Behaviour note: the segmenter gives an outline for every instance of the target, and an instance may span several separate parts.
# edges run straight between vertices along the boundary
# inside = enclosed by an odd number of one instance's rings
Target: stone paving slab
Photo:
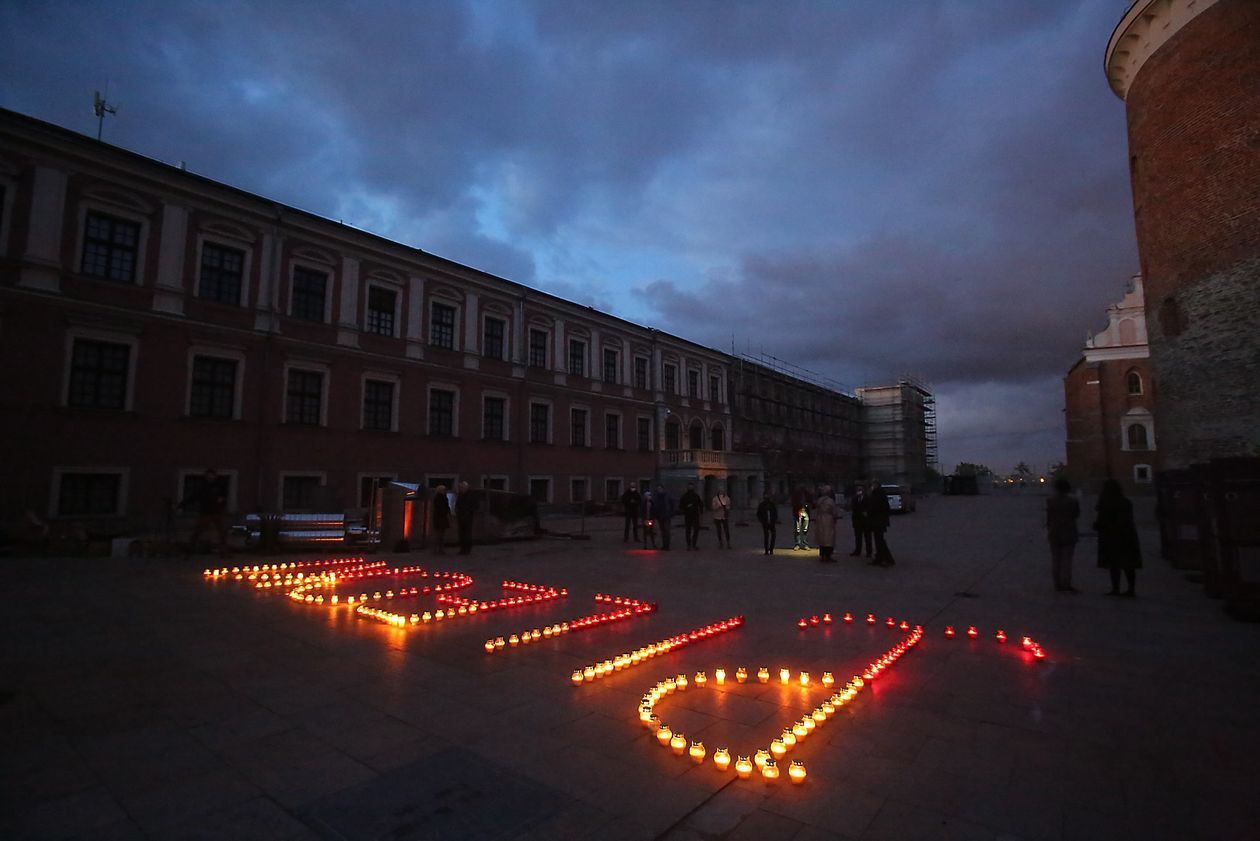
[[[1052,593],[1038,497],[922,498],[918,513],[894,519],[889,539],[899,565],[881,570],[839,552],[840,564],[822,565],[814,552],[784,550],[766,559],[754,529],[733,529],[738,549],[719,552],[706,532],[701,551],[646,552],[623,544],[615,521],[588,520],[589,541],[550,540],[480,548],[471,557],[402,555],[397,562],[465,571],[477,580],[468,595],[495,599],[504,577],[568,587],[567,600],[402,631],[227,582],[205,583],[196,561],[4,560],[0,570],[6,608],[0,616],[0,794],[0,838],[180,838],[743,839],[905,839],[1250,838],[1260,824],[1255,787],[1260,749],[1260,630],[1231,620],[1159,557],[1148,521],[1137,600],[1107,598],[1089,539],[1078,548],[1075,596]],[[928,629],[920,646],[793,752],[810,767],[804,786],[736,780],[663,751],[635,719],[639,696],[665,675],[739,666],[834,672],[842,681],[899,637],[880,624],[797,630],[797,616],[846,610],[905,618]],[[818,701],[823,695],[775,681],[676,692],[657,706],[662,719],[708,746],[752,752]],[[594,612],[596,591],[657,600],[659,613],[487,656],[484,639]],[[747,616],[746,627],[575,689],[567,678],[574,668],[735,613]],[[1051,656],[1040,665],[990,638],[997,627],[1043,641]],[[943,639],[944,625],[981,627],[980,640]]]

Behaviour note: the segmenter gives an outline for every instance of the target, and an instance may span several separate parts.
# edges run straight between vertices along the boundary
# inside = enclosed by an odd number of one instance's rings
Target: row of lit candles
[[[572,672],[571,683],[576,686],[599,679],[608,674],[636,666],[645,661],[689,644],[737,629],[744,625],[744,616],[734,616],[638,648],[633,651],[619,654],[614,657],[595,662]]]
[[[600,625],[632,618],[637,616],[653,612],[657,609],[656,604],[641,602],[637,600],[625,600],[622,607],[609,613],[593,614],[566,621],[559,624],[525,630],[519,634],[513,634],[507,637],[497,637],[486,640],[483,647],[487,653],[502,651],[508,647],[514,647],[521,643],[525,644],[558,634],[566,634],[571,631],[582,630]],[[629,602],[633,602],[633,606],[626,606]]]
[[[1043,660],[1047,657],[1045,651],[1038,641],[1027,635],[1023,635],[1020,642],[1021,648],[1031,654],[1035,660]],[[993,636],[998,643],[1003,644],[1007,642],[1008,636],[1004,630],[999,628]],[[971,639],[977,639],[980,633],[976,626],[967,626],[966,636]],[[958,635],[953,625],[947,625],[944,634],[946,638],[953,639]]]
[[[506,597],[491,601],[476,602],[483,611],[534,604],[558,598],[568,597],[567,587],[558,589],[548,586],[512,581],[503,581],[502,589],[522,592],[528,595]],[[439,595],[436,600],[442,603],[469,606],[475,601],[457,596]]]
[[[841,691],[834,693],[811,712],[786,729],[764,749],[757,750],[752,756],[738,755],[734,762],[736,776],[747,780],[757,768],[764,780],[771,781],[780,778],[779,763],[790,751],[853,699],[862,688],[877,677],[920,641],[923,633],[921,627],[916,626],[915,630],[879,658],[868,665],[861,675],[855,675]],[[639,709],[639,720],[653,732],[659,744],[672,750],[675,755],[686,755],[696,764],[702,764],[708,752],[701,741],[689,742],[685,735],[672,729],[655,715],[654,708],[659,700],[677,691],[685,691],[689,684],[702,688],[709,682],[704,671],[695,674],[690,682],[684,673],[659,682],[642,697]],[[788,769],[788,776],[794,784],[803,783],[808,773],[803,761],[793,759]],[[714,766],[725,773],[732,765],[731,752],[725,747],[719,747],[713,755]],[[796,681],[803,687],[811,686],[810,673],[801,671]],[[831,672],[824,672],[820,683],[826,688],[831,688],[835,681]],[[769,668],[762,666],[757,673],[758,680],[765,684],[770,678]],[[736,669],[736,678],[739,683],[747,682],[748,670],[742,666]],[[785,684],[791,683],[791,671],[782,667],[779,671],[780,681]],[[720,667],[715,670],[715,683],[725,683],[726,671]]]
[[[346,566],[366,563],[363,557],[349,557],[307,561],[286,562],[278,564],[260,564],[230,567],[210,568],[203,569],[203,577],[214,579],[225,578],[240,580],[247,578],[252,579],[277,573],[294,574],[295,570]],[[384,561],[366,562],[375,565],[384,565]]]
[[[372,574],[379,575],[397,574],[383,561],[373,561],[366,563],[326,570],[269,575],[265,573],[259,576],[249,575],[249,580],[254,583],[255,589],[267,589],[289,587],[319,581],[327,582],[337,580],[342,577],[351,578],[361,578]]]
[[[799,618],[796,623],[797,627],[803,630],[814,627],[831,625],[834,621],[830,612],[825,614]],[[1028,635],[1021,637],[1021,646],[1024,650],[1029,651],[1036,660],[1043,660],[1046,656],[1045,651],[1039,643]],[[909,624],[904,620],[898,624],[894,618],[888,617],[885,621],[886,627],[899,629],[903,632],[909,631]],[[968,627],[965,633],[968,638],[977,639],[980,631],[973,625]],[[1005,631],[999,628],[994,635],[997,642],[1006,643],[1008,636]],[[953,625],[947,625],[944,634],[946,638],[951,639],[958,635]],[[867,625],[874,625],[879,621],[874,613],[867,613],[865,619]],[[845,612],[842,616],[842,621],[848,625],[854,622],[853,613]]]
[[[454,573],[446,583],[425,586],[421,588],[402,588],[396,593],[391,589],[369,593],[365,591],[347,596],[344,600],[346,604],[352,606],[370,601],[388,600],[397,597],[403,597],[437,593],[464,588],[472,585],[474,579],[462,573]],[[331,594],[326,600],[322,593],[316,593],[315,590],[328,589],[342,583],[347,583],[347,579],[331,578],[325,580],[309,581],[291,590],[288,594],[291,599],[299,602],[336,605],[342,601],[338,594]],[[423,570],[418,568],[400,568],[390,574],[399,575],[428,575]],[[361,580],[361,578],[376,577],[377,573],[373,572],[361,577],[352,577],[348,580]]]

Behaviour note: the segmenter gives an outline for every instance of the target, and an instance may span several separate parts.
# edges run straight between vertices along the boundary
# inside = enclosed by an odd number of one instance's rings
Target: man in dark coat
[[[1125,496],[1119,482],[1108,479],[1102,486],[1096,510],[1096,519],[1093,526],[1098,535],[1098,566],[1110,570],[1112,588],[1107,595],[1134,597],[1136,572],[1142,565],[1140,544],[1133,515],[1132,503]],[[1119,588],[1121,571],[1124,571],[1128,589],[1122,593]]]
[[[671,519],[675,512],[674,500],[663,485],[658,485],[657,491],[652,498],[652,517],[655,522],[655,526],[661,537],[661,549],[668,551],[671,547]]]
[[[769,492],[766,492],[756,511],[757,518],[763,528],[764,550],[764,555],[773,555],[774,551],[778,518],[778,512]]]
[[[688,484],[687,489],[680,499],[678,505],[679,509],[684,517],[686,545],[689,550],[698,549],[698,539],[701,515],[704,509],[704,503],[696,492],[694,484]]]
[[[893,566],[895,561],[885,541],[884,534],[890,524],[890,506],[886,494],[877,480],[870,484],[870,492],[868,502],[868,526],[873,536],[875,545],[875,557],[870,564],[881,566]]]
[[[1080,513],[1079,504],[1071,492],[1071,485],[1066,479],[1058,478],[1053,482],[1054,494],[1046,501],[1046,529],[1052,557],[1052,573],[1055,590],[1059,592],[1079,592],[1072,584],[1072,568],[1074,552],[1078,539],[1077,521]]]
[[[855,543],[855,550],[849,554],[855,557],[861,556],[864,544],[866,557],[871,558],[873,553],[872,544],[872,536],[869,526],[868,501],[864,484],[858,483],[855,488],[849,503]]]
[[[479,507],[479,501],[467,481],[459,483],[455,506],[455,511],[460,548],[459,554],[466,555],[471,554],[473,525],[474,517]]]
[[[212,469],[206,469],[201,482],[180,504],[180,508],[197,507],[197,519],[189,542],[188,555],[196,551],[198,541],[205,530],[212,529],[217,535],[219,556],[225,556],[227,547],[227,534],[225,516],[228,489],[226,481]]]
[[[627,491],[622,495],[620,500],[623,508],[624,518],[624,527],[623,542],[629,542],[633,532],[633,538],[637,543],[639,539],[639,518],[642,501],[642,497],[638,491],[635,483],[630,483]]]

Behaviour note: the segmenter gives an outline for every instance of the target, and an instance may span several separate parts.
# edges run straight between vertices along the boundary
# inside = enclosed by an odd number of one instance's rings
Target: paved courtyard
[[[840,551],[840,564],[822,565],[813,553],[785,551],[763,558],[756,528],[734,529],[735,550],[719,551],[705,531],[700,552],[685,552],[680,528],[671,553],[627,551],[611,521],[598,521],[588,542],[553,540],[478,548],[470,558],[415,553],[390,560],[473,575],[466,597],[499,599],[504,578],[568,588],[567,599],[401,630],[233,582],[207,583],[199,560],[4,560],[0,724],[0,836],[7,838],[758,839],[919,839],[1256,838],[1260,755],[1260,629],[1235,623],[1159,557],[1148,526],[1137,600],[1106,598],[1107,577],[1094,567],[1092,540],[1077,552],[1077,595],[1053,594],[1037,496],[922,499],[917,513],[895,519],[888,539],[899,561],[892,570],[868,566]],[[845,680],[903,637],[882,624],[888,615],[925,626],[924,641],[792,751],[810,772],[803,785],[742,779],[664,750],[637,719],[641,695],[667,676],[705,670],[710,684],[665,696],[655,708],[662,720],[708,748],[751,754],[830,693],[778,683],[779,667]],[[593,613],[597,591],[660,602],[655,613],[487,655],[485,639]],[[573,669],[736,613],[746,625],[576,688],[569,679]],[[771,668],[771,682],[715,685],[716,667]],[[797,630],[798,616],[854,612],[857,623]],[[1047,660],[1037,663],[1017,645],[1025,633],[1046,646]],[[437,610],[431,596],[415,600],[415,610]],[[1014,638],[1003,646],[992,638],[999,626]]]

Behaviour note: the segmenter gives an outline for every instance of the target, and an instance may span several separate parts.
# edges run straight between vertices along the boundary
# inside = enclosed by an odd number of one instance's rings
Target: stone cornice
[[[1113,91],[1120,99],[1125,99],[1133,80],[1145,62],[1170,38],[1196,16],[1219,0],[1136,0],[1114,30],[1108,43],[1104,63],[1106,75]]]

